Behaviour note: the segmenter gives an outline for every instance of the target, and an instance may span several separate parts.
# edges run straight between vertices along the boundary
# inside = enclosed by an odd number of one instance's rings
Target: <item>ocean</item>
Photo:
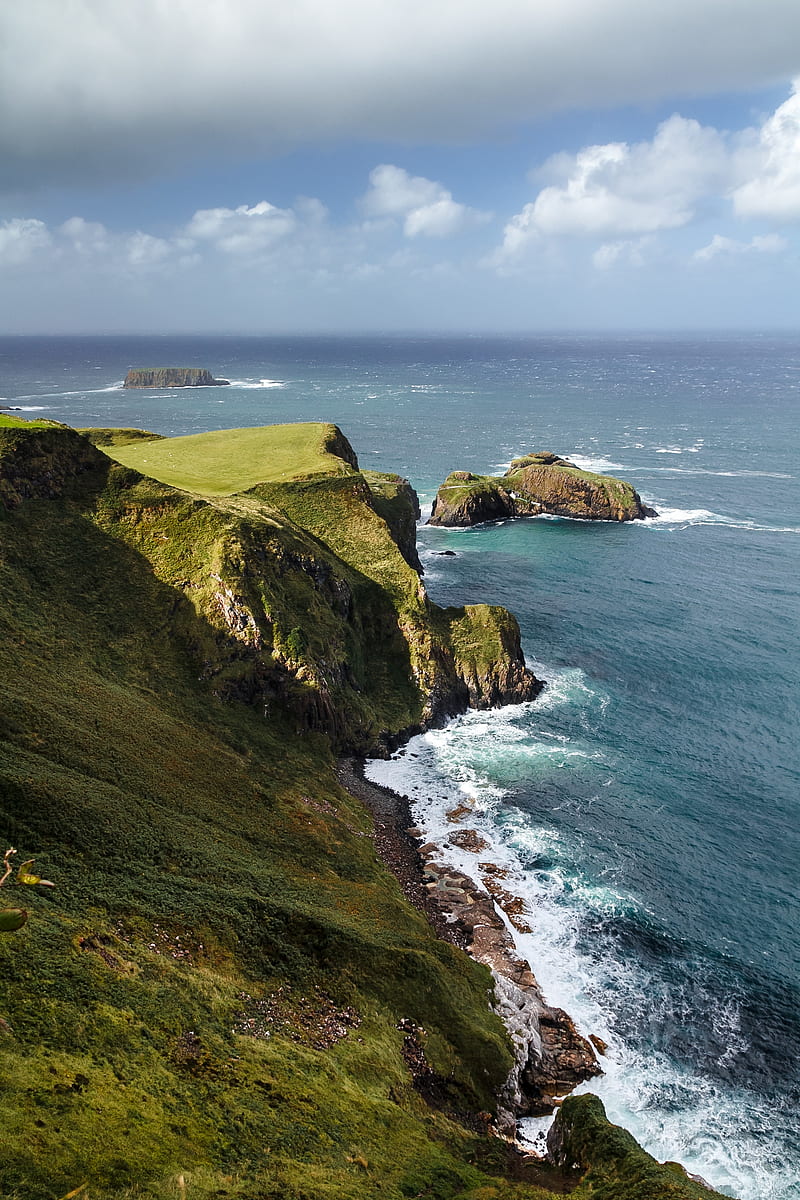
[[[517,937],[549,999],[609,1045],[604,1077],[588,1086],[656,1158],[674,1158],[739,1200],[800,1199],[800,737],[800,586],[800,336],[697,336],[426,338],[0,338],[0,403],[78,426],[136,426],[171,435],[275,422],[325,420],[340,424],[365,466],[408,475],[428,512],[441,479],[453,468],[500,474],[515,455],[541,448],[631,481],[659,517],[623,525],[540,518],[460,530],[419,527],[427,591],[440,604],[488,601],[508,606],[519,618],[526,656],[548,686],[534,703],[464,716],[407,744],[391,761],[368,764],[369,776],[411,797],[417,822],[441,845],[457,827],[446,816],[461,801],[471,809],[459,826],[477,829],[490,847],[478,856],[448,844],[451,861],[480,876],[479,860],[506,867],[508,889],[525,899],[531,932]],[[233,382],[230,388],[126,393],[120,385],[128,366],[200,365]]]

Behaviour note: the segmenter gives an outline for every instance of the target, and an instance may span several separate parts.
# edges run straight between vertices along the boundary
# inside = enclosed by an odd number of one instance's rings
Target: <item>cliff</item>
[[[71,429],[0,424],[0,836],[57,885],[25,897],[31,918],[19,932],[0,935],[1,1193],[45,1200],[88,1186],[94,1200],[175,1195],[190,1200],[359,1200],[492,1195],[499,1200],[542,1200],[563,1188],[563,1168],[529,1163],[486,1132],[501,1115],[500,1095],[520,1063],[501,1019],[490,1007],[490,970],[436,935],[375,854],[380,832],[362,805],[335,780],[333,748],[382,746],[458,705],[533,694],[539,686],[517,658],[518,632],[509,614],[480,606],[442,610],[431,604],[399,545],[407,536],[403,481],[390,485],[391,523],[385,519],[341,432],[333,426],[282,427],[166,441],[100,438],[114,455],[194,474],[189,492],[112,459]],[[591,1148],[568,1180],[580,1190],[596,1163]],[[619,1179],[618,1200],[642,1195]],[[696,1195],[680,1179],[673,1196]]]
[[[503,477],[477,476],[469,472],[457,471],[450,474],[438,490],[429,524],[444,526],[465,526],[516,517],[546,514],[590,520],[625,521],[641,519],[658,515],[644,504],[632,485],[613,477],[585,471],[550,452],[538,452],[515,459]]]
[[[229,380],[215,379],[207,369],[190,367],[180,368],[170,367],[168,368],[148,368],[130,369],[127,374],[123,386],[127,388],[150,388],[228,386]]]

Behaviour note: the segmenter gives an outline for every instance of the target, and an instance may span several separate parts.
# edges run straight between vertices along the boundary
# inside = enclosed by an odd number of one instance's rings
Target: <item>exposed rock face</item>
[[[0,503],[10,510],[31,499],[59,499],[87,506],[97,523],[138,550],[148,549],[156,571],[174,594],[175,619],[197,660],[199,681],[220,700],[242,702],[266,712],[274,705],[291,714],[298,732],[325,732],[338,749],[385,755],[406,738],[467,709],[532,699],[543,686],[525,666],[516,621],[505,609],[479,605],[442,609],[430,602],[417,572],[409,565],[417,508],[414,493],[403,479],[392,475],[379,496],[357,469],[357,459],[343,434],[334,426],[326,447],[332,455],[330,475],[271,489],[263,501],[256,490],[214,503],[193,497],[117,464],[73,429],[19,426],[0,429]]]
[[[54,424],[52,430],[20,427],[3,431],[4,453],[0,454],[0,504],[11,510],[24,501],[35,499],[54,499],[62,495],[66,487],[80,476],[92,471],[106,472],[108,463],[105,456],[84,438],[67,427]]]
[[[659,1163],[640,1146],[628,1131],[608,1121],[601,1099],[591,1093],[567,1098],[560,1108],[547,1135],[547,1158],[553,1165],[573,1174],[574,1181],[581,1184],[580,1193],[646,1197],[650,1200],[697,1199],[719,1196],[702,1177],[690,1174],[680,1164],[673,1162]]]
[[[195,368],[170,368],[132,369],[128,371],[123,387],[128,388],[201,387],[206,386],[229,386],[229,380],[215,379],[207,369]]]
[[[372,503],[375,510],[386,521],[394,540],[406,562],[420,574],[424,573],[418,554],[416,542],[416,524],[421,514],[418,496],[408,480],[398,475],[380,474],[366,471],[365,475],[372,494]]]
[[[658,515],[644,504],[632,485],[616,478],[583,471],[568,461],[550,452],[539,452],[516,459],[503,477],[479,476],[461,470],[450,474],[438,491],[429,523],[442,526],[470,526],[489,521],[544,514],[592,520],[625,521],[641,519]]]
[[[573,1021],[563,1010],[548,1006],[528,963],[517,955],[513,940],[491,897],[471,879],[441,861],[440,849],[431,843],[419,850],[425,860],[424,875],[428,892],[447,921],[461,934],[468,953],[491,970],[495,984],[495,1008],[509,1031],[516,1060],[501,1095],[498,1123],[503,1131],[513,1133],[519,1116],[544,1115],[553,1111],[560,1098],[586,1079],[603,1073],[590,1043],[578,1033]]]

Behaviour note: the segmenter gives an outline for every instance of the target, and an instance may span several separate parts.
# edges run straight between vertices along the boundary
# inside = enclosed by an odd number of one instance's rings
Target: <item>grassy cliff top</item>
[[[349,474],[349,464],[343,456],[351,449],[335,424],[300,423],[240,429],[228,429],[194,435],[114,446],[113,456],[115,460],[162,482],[183,490],[210,496],[224,496],[247,490],[259,483],[282,482],[322,474]]]
[[[0,429],[9,428],[34,428],[39,429],[46,428],[50,428],[57,423],[44,419],[39,419],[29,420],[18,417],[8,412],[0,412]]]

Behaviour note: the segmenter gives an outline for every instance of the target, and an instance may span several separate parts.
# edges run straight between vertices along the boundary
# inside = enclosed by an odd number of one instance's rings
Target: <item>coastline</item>
[[[492,1007],[506,1025],[516,1062],[498,1098],[496,1132],[517,1143],[519,1118],[551,1115],[565,1096],[581,1083],[602,1073],[596,1050],[603,1052],[603,1044],[583,1038],[569,1014],[548,1004],[528,961],[520,956],[511,931],[521,903],[502,888],[503,868],[495,864],[481,864],[487,872],[494,868],[494,880],[484,888],[474,878],[449,864],[440,846],[426,841],[414,823],[409,799],[390,788],[366,779],[364,759],[341,759],[335,769],[339,783],[366,805],[374,817],[376,853],[397,878],[405,897],[427,917],[437,936],[459,947],[490,970],[494,981],[495,1001]]]

